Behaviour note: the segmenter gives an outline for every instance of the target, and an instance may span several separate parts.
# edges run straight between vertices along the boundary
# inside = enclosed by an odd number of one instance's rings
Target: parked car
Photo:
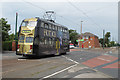
[[[70,49],[75,48],[74,44],[71,44],[69,45]]]

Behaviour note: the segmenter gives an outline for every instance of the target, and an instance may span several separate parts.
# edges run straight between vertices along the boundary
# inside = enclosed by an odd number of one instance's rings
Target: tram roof
[[[37,21],[37,19],[45,22],[50,23],[54,25],[55,25],[66,28],[68,29],[68,28],[62,25],[48,20],[37,17],[34,18],[24,19],[24,21]]]
[[[45,22],[50,23],[54,25],[60,26],[68,29],[68,28],[60,24],[53,22],[50,21],[45,19],[40,18],[40,20]]]

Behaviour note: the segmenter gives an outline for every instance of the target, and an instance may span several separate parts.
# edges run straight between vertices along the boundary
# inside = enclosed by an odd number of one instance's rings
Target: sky
[[[36,1],[36,2],[33,0],[20,0],[16,1],[12,0],[5,0],[0,2],[1,7],[0,5],[0,9],[1,15],[0,13],[0,18],[2,17],[7,18],[8,23],[11,25],[11,31],[9,32],[10,34],[15,32],[15,17],[16,11],[18,14],[18,29],[23,19],[30,18],[38,17],[43,18],[45,11],[54,11],[56,14],[56,18],[55,22],[65,26],[69,28],[69,29],[73,29],[80,33],[81,21],[83,21],[82,24],[82,31],[83,33],[88,32],[90,32],[96,35],[100,38],[103,37],[103,30],[104,28],[105,32],[111,32],[111,38],[109,39],[113,40],[118,41],[118,4],[117,0],[106,0],[102,1],[98,0],[99,1],[93,0],[78,0],[64,0],[58,1],[60,0],[53,0],[45,1],[47,0]]]

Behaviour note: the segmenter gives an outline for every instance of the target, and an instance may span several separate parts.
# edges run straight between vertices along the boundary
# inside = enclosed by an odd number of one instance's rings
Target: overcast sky
[[[11,33],[14,33],[15,29],[15,13],[18,12],[18,30],[20,25],[20,24],[23,19],[27,18],[31,18],[38,17],[42,18],[45,12],[45,10],[47,11],[51,10],[55,12],[56,14],[56,22],[65,26],[69,28],[69,29],[73,29],[80,33],[81,20],[82,22],[83,20],[83,33],[86,32],[90,32],[96,35],[100,38],[103,36],[103,30],[104,28],[106,32],[109,31],[111,32],[111,39],[117,40],[118,38],[118,4],[117,0],[116,2],[96,2],[95,1],[83,2],[78,1],[74,2],[72,0],[68,0],[59,2],[52,1],[46,2],[32,2],[34,1],[28,2],[28,0],[22,0],[19,2],[2,2],[2,6],[0,7],[0,11],[2,8],[2,16],[0,16],[1,17],[7,18],[8,21],[11,26]]]

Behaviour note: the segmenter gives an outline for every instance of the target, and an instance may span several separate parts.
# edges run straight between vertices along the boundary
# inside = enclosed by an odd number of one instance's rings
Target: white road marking
[[[79,64],[79,62],[73,60],[65,56],[61,56],[63,57],[70,61],[75,62],[73,63]]]
[[[46,78],[48,78],[60,73],[65,71],[78,65],[79,63],[78,62],[71,59],[67,57],[62,55],[62,57],[66,58],[66,59],[75,63],[75,64],[71,66],[59,71],[54,73],[47,76],[43,77],[43,79]]]
[[[82,59],[81,57],[80,60]]]
[[[110,60],[102,59],[104,58],[96,58],[98,59],[110,62]]]
[[[25,59],[18,59],[18,61],[21,60],[27,60]]]
[[[43,77],[43,79],[46,78],[48,78],[60,73],[65,71],[69,69],[78,65],[79,64],[74,64],[76,65],[73,65],[64,69],[59,71],[47,76]]]

